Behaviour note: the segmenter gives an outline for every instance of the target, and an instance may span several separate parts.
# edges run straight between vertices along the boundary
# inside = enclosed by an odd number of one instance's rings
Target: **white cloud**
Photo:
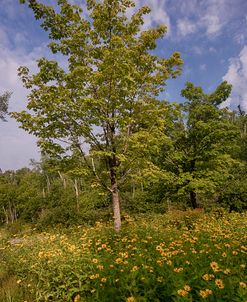
[[[201,64],[199,67],[200,71],[206,71],[207,69],[207,68],[206,64]]]
[[[201,55],[204,54],[205,50],[203,47],[195,46],[193,47],[192,48],[192,52],[197,55]]]
[[[20,65],[24,65],[29,67],[31,71],[35,71],[37,69],[35,60],[47,52],[45,45],[35,48],[29,52],[25,52],[24,48],[22,48],[24,34],[19,36],[17,35],[12,37],[15,42],[15,47],[10,47],[10,43],[7,32],[5,30],[2,26],[0,33],[0,37],[5,37],[5,39],[1,39],[0,52],[0,94],[6,91],[9,91],[13,93],[10,100],[9,111],[19,111],[25,109],[27,90],[23,88],[22,83],[17,74],[17,70]],[[7,118],[8,122],[0,122],[0,168],[3,170],[8,170],[17,169],[28,165],[31,158],[39,158],[38,151],[36,145],[34,136],[28,134],[23,130],[18,128],[19,125],[12,118]]]
[[[220,22],[219,16],[215,15],[211,15],[207,14],[206,16],[202,18],[202,23],[206,28],[206,33],[209,35],[215,34],[219,32],[224,24]]]
[[[197,24],[193,23],[187,19],[179,19],[177,22],[177,26],[179,34],[179,35],[184,36],[185,36],[189,34],[194,33],[196,30],[196,25]]]
[[[208,37],[214,37],[222,32],[224,26],[230,22],[236,15],[236,10],[232,9],[232,3],[228,0],[209,0],[205,1],[195,0],[186,1],[182,0],[177,0],[175,6],[181,17],[176,21],[177,27],[177,32],[178,36],[183,37],[187,35],[196,33],[200,31]],[[238,2],[242,0],[236,0]]]
[[[227,81],[233,85],[233,89],[231,97],[228,99],[224,105],[235,107],[240,104],[243,109],[243,110],[247,111],[247,45],[245,45],[242,49],[238,57],[236,58],[231,58],[229,61],[229,67],[227,72],[223,79]]]
[[[128,10],[128,14],[130,15],[138,9],[142,7],[142,6],[146,6],[150,7],[151,11],[151,13],[147,15],[144,16],[144,24],[142,29],[145,30],[159,24],[163,24],[167,26],[167,35],[168,37],[171,33],[171,27],[170,18],[167,12],[166,7],[166,0],[136,0],[135,3],[135,7],[134,9],[130,9]]]

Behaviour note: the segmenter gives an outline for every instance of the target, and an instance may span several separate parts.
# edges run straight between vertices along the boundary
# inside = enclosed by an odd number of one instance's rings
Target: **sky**
[[[151,14],[145,17],[144,30],[159,24],[166,24],[168,28],[167,36],[158,43],[156,52],[159,56],[168,57],[175,51],[180,52],[184,61],[183,74],[176,79],[168,80],[165,92],[161,97],[171,102],[183,102],[179,92],[184,88],[186,81],[191,81],[197,86],[202,86],[205,92],[210,93],[224,80],[232,84],[233,88],[231,96],[224,104],[233,110],[240,104],[243,110],[247,110],[247,0],[135,0],[137,8],[147,4],[152,10]],[[47,47],[48,40],[47,33],[39,26],[39,22],[35,20],[32,11],[25,5],[20,5],[18,0],[0,0],[0,95],[7,91],[12,92],[8,111],[17,111],[24,110],[27,103],[27,97],[28,91],[24,88],[17,74],[18,66],[27,66],[33,73],[36,69],[36,60],[42,57],[55,58],[50,53]],[[13,119],[8,118],[8,122],[0,122],[0,167],[3,171],[8,170],[15,170],[29,165],[31,159],[39,160],[39,151],[36,145],[36,138],[22,130]],[[85,0],[70,0],[70,2],[80,4],[85,8]],[[39,0],[52,5],[56,4],[57,0]]]

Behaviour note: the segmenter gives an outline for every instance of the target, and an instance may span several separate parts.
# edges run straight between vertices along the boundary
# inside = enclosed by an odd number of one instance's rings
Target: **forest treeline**
[[[242,211],[247,208],[247,116],[239,106],[238,111],[230,111],[226,108],[221,109],[220,105],[230,94],[231,86],[224,81],[212,94],[205,94],[201,88],[188,83],[182,93],[186,100],[183,104],[172,104],[157,101],[157,105],[163,112],[163,123],[158,137],[152,137],[152,130],[149,137],[143,137],[139,142],[140,146],[135,145],[129,151],[135,158],[136,165],[122,168],[119,172],[121,180],[119,186],[122,210],[124,214],[129,214],[153,212],[163,213],[170,209],[203,208],[208,211],[214,207],[224,207],[231,211]],[[15,171],[7,171],[0,174],[0,218],[2,223],[10,223],[18,220],[33,223],[37,223],[41,226],[59,224],[93,223],[100,219],[109,219],[112,215],[111,194],[106,188],[109,184],[104,161],[100,158],[90,156],[90,151],[85,160],[75,152],[71,156],[61,159],[42,154],[41,162],[32,161],[31,168],[25,168]],[[140,127],[144,128],[148,120],[144,120]],[[104,184],[99,183],[99,176]],[[91,167],[87,166],[90,161]]]

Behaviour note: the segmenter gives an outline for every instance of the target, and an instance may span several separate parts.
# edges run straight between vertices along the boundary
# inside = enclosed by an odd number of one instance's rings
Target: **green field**
[[[126,216],[121,234],[115,234],[112,228],[112,223],[97,222],[93,227],[79,227],[39,233],[35,230],[28,230],[24,236],[17,235],[11,238],[6,233],[2,235],[0,253],[2,262],[0,276],[1,287],[0,296],[0,301],[62,301],[166,301],[246,301],[246,254],[247,214],[229,214],[219,211],[209,215],[195,211],[174,211],[164,215],[156,215],[133,217]]]

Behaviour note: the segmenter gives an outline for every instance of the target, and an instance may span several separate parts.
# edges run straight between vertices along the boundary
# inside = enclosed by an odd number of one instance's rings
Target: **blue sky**
[[[176,101],[181,102],[180,92],[186,81],[190,81],[197,85],[202,86],[206,92],[212,92],[223,79],[233,84],[233,91],[231,96],[227,101],[225,105],[233,109],[239,104],[247,111],[247,0],[135,0],[136,6],[149,5],[153,12],[145,18],[144,29],[163,23],[168,26],[167,37],[158,43],[157,53],[161,56],[169,56],[175,51],[179,51],[185,63],[183,73],[178,79],[167,81],[166,91],[161,97],[172,102]],[[39,27],[39,23],[34,19],[32,11],[25,5],[20,5],[17,0],[0,0],[0,94],[7,90],[13,92],[10,104],[10,111],[17,111],[25,108],[27,91],[23,87],[17,75],[18,66],[25,65],[35,72],[37,59],[43,56],[50,57],[49,51],[46,46],[47,42],[47,34]],[[17,169],[28,165],[31,158],[40,159],[34,137],[19,129],[17,123],[9,118],[7,123],[0,122],[0,166],[1,170]],[[70,0],[71,2],[85,5],[85,0]],[[43,0],[47,3],[56,4],[55,0]]]

